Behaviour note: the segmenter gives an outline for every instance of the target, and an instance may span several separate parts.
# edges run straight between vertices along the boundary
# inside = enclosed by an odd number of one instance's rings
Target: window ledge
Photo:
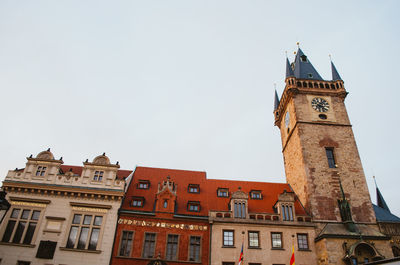
[[[234,246],[222,246],[222,248],[237,248]]]
[[[37,245],[27,244],[12,243],[10,242],[0,242],[0,245],[4,245],[15,246],[24,247],[33,248]]]
[[[311,252],[311,250],[309,249],[298,249],[298,251],[300,251]]]
[[[66,251],[81,252],[88,253],[99,254],[103,251],[99,250],[93,250],[79,249],[71,248],[61,247],[58,249]]]
[[[248,249],[263,249],[260,247],[253,247],[249,246]]]
[[[283,248],[271,248],[271,250],[286,250]]]

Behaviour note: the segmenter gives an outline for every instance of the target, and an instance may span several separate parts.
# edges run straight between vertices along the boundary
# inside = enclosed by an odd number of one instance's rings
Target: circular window
[[[319,118],[325,120],[327,119],[327,115],[323,114],[319,114]]]

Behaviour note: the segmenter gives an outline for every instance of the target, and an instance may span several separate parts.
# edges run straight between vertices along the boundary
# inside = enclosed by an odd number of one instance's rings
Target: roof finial
[[[296,45],[299,47],[297,48],[301,48],[299,46],[300,43],[298,42],[300,41],[296,42]]]
[[[377,185],[375,176],[373,174],[373,179],[376,187],[377,189]]]
[[[285,53],[286,57],[288,57],[288,54],[286,50]]]
[[[327,55],[329,56],[331,63],[332,61],[331,54]]]

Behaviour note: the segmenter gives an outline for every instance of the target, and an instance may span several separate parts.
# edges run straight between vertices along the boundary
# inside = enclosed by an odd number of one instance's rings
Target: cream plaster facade
[[[7,193],[7,199],[12,204],[0,228],[0,252],[1,264],[20,264],[17,262],[31,262],[27,264],[109,264],[117,219],[118,211],[124,192],[125,180],[116,178],[119,166],[111,164],[108,158],[104,154],[95,158],[93,163],[85,162],[80,176],[72,171],[64,172],[60,171],[62,160],[55,160],[52,154],[49,150],[40,153],[36,158],[29,157],[25,168],[21,170],[10,170],[3,184],[3,188]],[[53,258],[37,258],[40,243],[51,241],[55,248]],[[71,228],[75,215],[80,216],[80,224],[73,224],[79,228],[72,246],[67,246],[67,241],[70,235]],[[26,228],[30,222],[36,224],[32,239],[28,239],[29,227],[24,229],[22,235],[18,237],[18,224],[24,222]],[[88,227],[86,240],[82,240],[86,245],[78,247],[79,238],[84,227]],[[101,178],[93,176],[99,172],[103,172]],[[12,220],[16,220],[12,229],[9,225]],[[33,210],[41,214],[34,218]],[[23,212],[27,212],[27,218],[23,218]]]
[[[244,264],[257,263],[265,265],[280,264],[288,264],[291,256],[293,243],[295,247],[295,257],[297,265],[312,265],[317,264],[317,260],[315,252],[315,246],[313,238],[315,238],[315,229],[312,223],[307,225],[303,223],[295,222],[254,221],[248,220],[228,222],[216,219],[212,220],[211,265],[221,265],[225,262],[233,262],[237,264],[240,255],[242,243],[243,242]],[[230,230],[234,231],[234,247],[229,247],[223,246],[223,230]],[[308,237],[309,250],[299,250],[297,240],[297,234],[306,234]],[[259,248],[253,248],[249,247],[249,231],[259,232]],[[272,248],[271,233],[282,233],[282,248],[276,249]]]

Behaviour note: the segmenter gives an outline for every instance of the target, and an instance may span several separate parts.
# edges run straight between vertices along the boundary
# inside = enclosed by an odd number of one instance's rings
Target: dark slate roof
[[[276,89],[275,90],[274,105],[274,112],[278,107],[280,102]]]
[[[400,218],[390,213],[390,211],[389,211],[374,204],[373,203],[373,208],[375,212],[376,218],[378,222],[400,222]]]
[[[287,57],[286,60],[286,78],[292,76],[294,76],[293,70]]]
[[[300,48],[299,48],[296,55],[295,59],[294,74],[295,77],[301,79],[322,80],[323,80],[321,76],[318,73],[313,66],[310,61]]]
[[[335,66],[331,60],[332,77],[333,82],[334,81],[338,80],[342,80]]]
[[[377,206],[386,210],[390,213],[390,210],[387,205],[378,187],[376,187],[377,199]]]

